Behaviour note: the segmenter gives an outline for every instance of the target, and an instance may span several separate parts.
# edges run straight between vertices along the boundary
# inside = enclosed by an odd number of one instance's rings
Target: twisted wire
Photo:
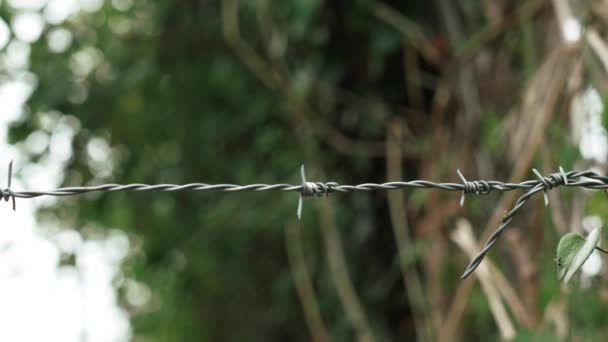
[[[15,191],[11,189],[12,161],[9,166],[8,186],[4,189],[0,189],[0,199],[7,201],[12,199],[15,210],[15,198],[33,198],[43,196],[71,196],[94,192],[111,192],[132,191],[136,192],[151,191],[171,192],[184,191],[209,191],[240,192],[244,191],[259,192],[267,191],[296,192],[300,193],[297,215],[301,217],[303,197],[327,195],[332,192],[348,193],[353,192],[365,192],[385,190],[394,190],[410,188],[438,189],[448,191],[462,191],[461,206],[466,194],[474,194],[485,195],[493,191],[505,192],[516,190],[528,190],[516,202],[513,208],[504,215],[496,231],[489,237],[481,251],[471,261],[460,278],[465,279],[475,270],[485,257],[488,252],[508,227],[514,217],[525,205],[531,197],[542,191],[545,197],[545,205],[549,204],[547,191],[561,186],[578,187],[595,190],[608,190],[608,177],[602,176],[592,171],[574,171],[566,172],[560,167],[560,171],[544,177],[537,170],[532,169],[538,179],[513,183],[490,180],[479,180],[469,181],[465,179],[461,172],[457,171],[462,183],[442,182],[435,182],[426,180],[396,181],[381,183],[364,183],[356,185],[342,185],[336,182],[310,182],[306,179],[303,165],[301,169],[302,182],[299,186],[285,183],[273,184],[266,184],[260,183],[243,185],[233,184],[215,184],[199,183],[177,184],[146,184],[142,183],[120,184],[105,184],[93,186],[73,187],[61,187],[56,189],[43,191]]]
[[[309,182],[305,185],[294,185],[285,183],[275,184],[267,184],[259,183],[243,185],[233,184],[214,184],[200,183],[176,184],[146,184],[142,183],[120,184],[106,184],[93,186],[73,187],[63,187],[52,190],[38,191],[12,191],[12,196],[19,198],[33,198],[43,196],[68,196],[79,195],[92,192],[110,192],[133,191],[137,192],[150,191],[172,192],[181,191],[209,191],[240,192],[247,191],[258,192],[269,191],[292,192],[305,192],[305,196],[314,195],[323,195],[330,192],[339,192],[343,193],[356,192],[365,192],[385,190],[394,190],[410,188],[435,188],[448,191],[462,192],[466,190],[468,185],[459,183],[441,182],[435,182],[424,180],[414,180],[412,181],[394,181],[382,183],[363,183],[356,185],[344,185],[334,182]],[[581,172],[570,171],[568,176],[569,182],[568,187],[581,187],[589,189],[600,190],[608,189],[608,177],[602,177],[591,171]],[[519,183],[506,183],[498,181],[478,181],[477,189],[484,189],[484,194],[494,190],[501,192],[536,188],[540,183],[542,191],[546,185],[540,180],[529,180]],[[585,177],[598,181],[571,182],[579,173],[581,177]],[[469,193],[482,193],[474,190]],[[558,185],[550,185],[554,187]]]

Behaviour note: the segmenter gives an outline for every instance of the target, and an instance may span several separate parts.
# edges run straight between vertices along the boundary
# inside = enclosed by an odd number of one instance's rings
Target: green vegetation
[[[352,184],[404,179],[458,180],[457,167],[470,179],[493,179],[516,182],[532,177],[532,166],[547,175],[560,166],[584,170],[594,165],[579,154],[576,123],[585,119],[575,101],[592,88],[604,92],[606,75],[593,47],[584,40],[568,45],[560,36],[561,21],[550,1],[426,1],[318,0],[106,1],[98,11],[78,13],[59,23],[46,25],[40,39],[31,44],[29,70],[36,76],[36,87],[21,118],[10,126],[10,143],[19,144],[38,131],[50,135],[68,131],[71,154],[65,163],[64,185],[111,183],[299,183],[299,166],[305,163],[308,179]],[[553,259],[560,235],[579,228],[584,215],[605,208],[607,204],[579,189],[554,191],[550,195],[563,195],[545,210],[540,194],[528,203],[483,264],[491,267],[490,287],[495,287],[507,318],[497,319],[491,296],[475,279],[462,281],[458,278],[470,258],[465,244],[454,243],[453,232],[463,231],[458,219],[466,218],[477,246],[514,202],[518,192],[468,197],[464,210],[458,204],[460,193],[434,191],[371,192],[306,199],[302,221],[296,222],[297,193],[118,193],[64,198],[40,210],[39,219],[61,222],[65,229],[78,229],[86,238],[106,233],[110,227],[126,231],[133,246],[121,272],[151,288],[152,300],[140,307],[131,307],[120,285],[121,303],[130,314],[134,336],[146,341],[299,341],[493,340],[516,336],[521,342],[551,339],[606,339],[608,310],[606,271],[582,285],[571,280],[572,291],[560,289]],[[590,27],[597,23],[600,36],[605,28],[602,12],[590,7],[577,15]],[[60,27],[69,31],[72,40],[65,50],[50,48],[53,33]],[[42,150],[25,152],[32,162],[43,160],[52,147],[51,143]],[[0,16],[9,24],[16,11],[2,1]],[[592,64],[595,76],[587,80]]]

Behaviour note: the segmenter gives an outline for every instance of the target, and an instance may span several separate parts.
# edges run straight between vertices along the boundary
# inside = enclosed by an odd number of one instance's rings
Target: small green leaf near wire
[[[558,279],[562,279],[565,285],[582,266],[592,253],[594,249],[603,250],[596,246],[598,245],[601,235],[601,228],[596,228],[590,233],[586,239],[575,233],[568,233],[561,238],[558,244],[557,251],[557,256],[555,260],[557,264]]]

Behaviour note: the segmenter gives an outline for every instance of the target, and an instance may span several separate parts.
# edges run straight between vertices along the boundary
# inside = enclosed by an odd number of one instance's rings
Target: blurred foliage
[[[316,158],[318,165],[308,168],[309,180],[321,173],[340,183],[380,182],[386,178],[385,141],[391,138],[386,132],[395,118],[405,118],[407,135],[403,164],[405,178],[457,179],[453,170],[464,166],[494,179],[507,179],[514,162],[508,153],[511,121],[505,119],[512,105],[547,53],[539,44],[551,13],[545,9],[534,22],[528,15],[503,35],[491,36],[494,25],[478,1],[460,1],[456,9],[464,19],[465,37],[450,38],[439,10],[427,2],[384,1],[264,0],[239,2],[237,23],[224,21],[234,1],[133,1],[120,11],[108,0],[98,12],[81,12],[62,23],[45,27],[41,38],[31,46],[30,69],[37,77],[37,88],[29,100],[25,116],[10,128],[10,142],[17,144],[38,130],[51,135],[67,126],[74,131],[63,184],[128,183],[251,183],[298,182],[298,165]],[[134,335],[156,341],[306,341],[310,338],[290,271],[283,232],[286,225],[294,221],[297,196],[292,193],[180,193],[108,194],[66,198],[41,211],[40,218],[58,220],[86,235],[97,234],[106,227],[122,229],[129,235],[132,249],[122,268],[124,275],[150,287],[153,298],[142,307],[135,307],[124,298],[124,284],[117,284],[122,304],[131,315]],[[405,292],[385,194],[360,193],[347,196],[337,195],[336,219],[351,277],[375,334],[381,340],[405,340],[417,337],[412,309]],[[458,195],[416,191],[407,192],[407,215],[416,239],[404,259],[428,278],[424,285],[439,283],[433,308],[439,317],[445,317],[454,292],[462,284],[457,276],[468,258],[446,238],[455,215],[466,214],[450,207]],[[548,216],[531,209],[519,226],[535,233],[532,255],[537,267],[535,301],[528,304],[538,329],[519,329],[518,341],[554,340],[555,332],[539,315],[561,295],[552,258],[558,238]],[[341,342],[356,338],[329,274],[324,241],[312,201],[306,200],[301,241],[318,299],[321,316],[332,338]],[[454,76],[467,55],[475,55],[481,44],[486,46],[476,63],[483,66],[486,57],[494,61],[478,79],[483,115],[463,119],[463,102],[455,89],[443,104],[435,97],[458,83]],[[596,339],[605,334],[607,311],[595,292],[580,290],[570,295],[573,337]],[[495,340],[500,338],[484,293],[476,288],[470,297],[460,333],[462,340]],[[547,147],[552,160],[570,170],[580,157],[563,122],[557,121],[547,129]],[[487,199],[467,198],[467,213],[476,227],[482,227],[499,198],[494,193]],[[57,26],[70,30],[73,39],[67,50],[53,53],[47,43]],[[595,194],[587,208],[607,219],[603,194]],[[91,151],[100,139],[112,148],[105,160],[97,160]],[[406,28],[393,25],[381,13],[398,13]],[[433,278],[431,255],[441,258],[439,276]],[[14,11],[3,3],[0,14],[8,23]],[[34,162],[49,153],[49,147],[29,156]],[[515,4],[502,2],[505,12],[516,16]],[[504,261],[506,272],[517,273],[517,265]]]

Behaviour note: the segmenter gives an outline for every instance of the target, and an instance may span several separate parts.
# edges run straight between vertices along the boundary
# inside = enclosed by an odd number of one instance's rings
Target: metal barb
[[[564,184],[567,185],[568,185],[568,179],[567,175],[562,166],[559,166],[559,170],[561,175],[563,178]]]
[[[545,206],[546,207],[550,206],[549,205],[549,200],[548,196],[547,189],[551,187],[550,183],[548,182],[546,178],[541,175],[534,167],[532,170],[535,174],[540,180],[544,186],[543,189],[543,194]]]
[[[297,213],[298,220],[301,220],[301,216],[303,207],[303,201],[304,193],[306,190],[306,181],[305,170],[304,165],[301,165],[301,180],[302,184],[301,191],[300,191],[298,204]]]
[[[11,160],[9,164],[8,170],[7,183],[7,187],[3,190],[0,189],[0,198],[4,199],[7,203],[11,198],[12,200],[12,205],[14,212],[16,209],[16,205],[15,194],[12,190],[11,188],[12,182],[12,173],[13,161]]]
[[[457,169],[457,173],[460,178],[462,181],[463,185],[463,189],[462,194],[460,200],[460,206],[463,207],[467,190],[466,192],[467,187],[467,183],[468,183],[466,179],[463,175],[459,169]]]

